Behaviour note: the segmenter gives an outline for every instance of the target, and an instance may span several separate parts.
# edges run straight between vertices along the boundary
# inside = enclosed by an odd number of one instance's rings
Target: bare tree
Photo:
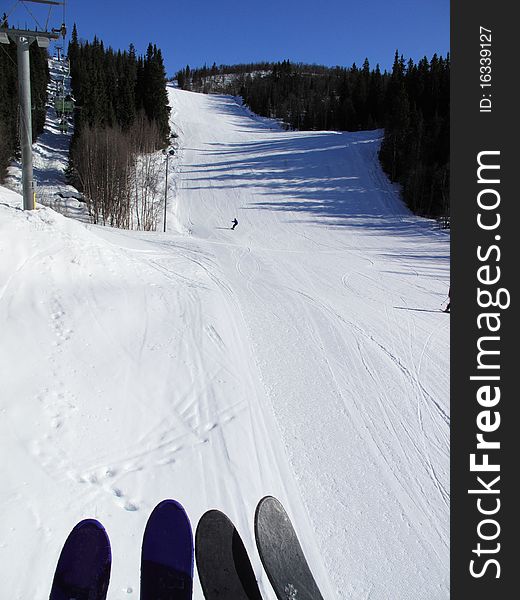
[[[158,215],[161,207],[161,196],[158,191],[161,178],[161,157],[156,152],[159,146],[160,134],[156,122],[150,121],[142,111],[138,116],[131,132],[133,146],[137,154],[134,166],[134,204],[132,212],[136,219],[136,229],[155,230],[157,226]]]
[[[130,141],[119,127],[105,128],[85,127],[79,137],[75,153],[75,161],[74,166],[84,194],[90,214],[94,223],[108,224],[115,227],[128,228],[130,224],[130,193],[131,177],[135,161]]]
[[[7,128],[4,123],[0,121],[0,184],[4,179],[6,174],[6,170],[3,165],[8,165],[9,161],[11,148],[8,143]]]
[[[158,152],[161,136],[155,121],[150,121],[143,112],[138,115],[132,128],[127,133],[120,127],[105,127],[85,126],[78,137],[74,152],[74,173],[83,192],[93,222],[116,227],[146,230],[155,230],[163,200],[160,188],[162,167],[162,157]]]

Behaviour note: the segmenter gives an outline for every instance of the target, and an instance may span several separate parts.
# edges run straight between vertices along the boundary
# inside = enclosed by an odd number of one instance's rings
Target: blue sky
[[[435,52],[445,55],[449,50],[449,0],[269,0],[254,2],[235,0],[68,0],[66,13],[68,26],[76,21],[80,38],[92,39],[95,34],[109,46],[125,49],[132,41],[140,54],[144,52],[149,41],[157,44],[162,49],[168,74],[172,75],[186,64],[196,66],[227,63],[283,60],[287,58],[293,61],[348,66],[355,62],[360,65],[366,56],[373,67],[378,62],[383,69],[390,69],[396,47],[407,58],[418,59],[425,55],[431,57]],[[0,11],[10,10],[15,0],[0,0]],[[42,12],[39,4],[31,4],[31,10]],[[15,12],[28,17],[25,9],[18,8]],[[56,10],[56,18],[61,21],[61,10]]]

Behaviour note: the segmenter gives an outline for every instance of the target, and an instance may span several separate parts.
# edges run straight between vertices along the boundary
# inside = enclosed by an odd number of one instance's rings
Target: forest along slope
[[[254,546],[252,520],[256,503],[266,493],[279,497],[293,519],[324,598],[423,600],[448,598],[448,547],[449,317],[439,310],[449,286],[449,237],[408,212],[378,166],[377,155],[381,133],[286,132],[250,113],[230,97],[200,95],[171,88],[172,125],[182,149],[170,165],[176,195],[170,202],[167,233],[137,233],[84,225],[45,208],[29,213],[20,212],[21,197],[0,187],[0,381],[0,444],[4,462],[0,495],[0,578],[11,599],[46,599],[62,543],[75,523],[86,516],[101,519],[111,537],[114,559],[108,600],[138,598],[140,545],[147,517],[158,501],[171,496],[183,503],[194,525],[206,510],[218,507],[235,522],[248,550],[265,599],[274,599]],[[194,598],[202,600],[200,585],[196,581]]]

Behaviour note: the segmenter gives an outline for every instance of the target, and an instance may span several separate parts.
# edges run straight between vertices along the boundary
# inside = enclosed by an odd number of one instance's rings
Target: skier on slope
[[[232,226],[231,228],[233,231],[238,224],[238,222],[236,218],[234,218],[233,222],[232,220]]]
[[[451,287],[449,288],[448,297],[448,302],[444,310],[444,312],[450,312],[451,296]]]

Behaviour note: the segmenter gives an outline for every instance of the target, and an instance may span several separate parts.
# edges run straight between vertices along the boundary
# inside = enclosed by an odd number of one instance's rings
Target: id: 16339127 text
[[[492,78],[492,33],[491,29],[480,26],[480,69],[479,74],[480,86],[482,91],[479,106],[481,113],[491,113],[492,109],[492,96],[491,92]]]

